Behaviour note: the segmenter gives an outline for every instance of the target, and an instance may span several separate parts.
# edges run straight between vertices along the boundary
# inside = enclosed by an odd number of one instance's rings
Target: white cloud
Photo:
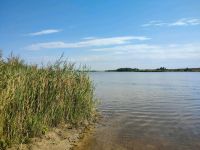
[[[155,21],[150,21],[149,23],[145,24],[142,25],[142,27],[157,26],[169,26],[167,27],[174,26],[191,26],[200,25],[200,19],[196,18],[191,18],[193,19],[189,18],[181,18],[183,19],[179,19],[173,22],[164,22],[159,20]]]
[[[95,37],[85,37],[81,39],[85,40],[88,40],[95,39]]]
[[[63,58],[76,63],[77,64],[85,64],[95,69],[101,69],[103,70],[107,68],[117,68],[121,66],[127,67],[128,66],[133,66],[137,67],[138,66],[146,68],[153,67],[157,67],[168,64],[173,64],[172,67],[175,67],[178,63],[182,64],[178,67],[182,66],[187,67],[187,66],[196,67],[200,67],[198,66],[200,55],[200,43],[195,43],[191,44],[167,44],[163,45],[143,44],[130,44],[114,46],[110,46],[106,48],[92,49],[87,49],[94,52],[92,53],[85,53],[73,55],[68,55]],[[28,58],[28,62],[34,62],[40,65],[40,61],[47,65],[47,62],[55,62],[61,56],[58,54],[54,56],[48,54],[44,56],[32,56]],[[160,64],[156,64],[156,62],[161,62]],[[193,64],[191,61],[197,62]]]
[[[85,56],[79,56],[73,57],[69,60],[73,62],[83,63],[90,62],[90,63],[97,62],[105,62],[109,60],[110,58],[111,60],[111,57],[107,55],[89,55]]]
[[[56,29],[45,29],[47,30],[43,30],[38,32],[28,33],[29,36],[37,36],[42,35],[51,34],[59,32],[63,31],[62,30]]]
[[[126,57],[126,58],[130,57],[137,58],[142,58],[161,59],[168,59],[166,58],[172,59],[190,58],[191,59],[196,58],[200,58],[200,44],[174,44],[162,45],[142,44],[131,44],[129,45],[116,46],[108,48],[103,48],[91,49],[92,51],[99,52],[105,52],[108,54],[112,54],[119,55],[122,57]]]
[[[157,20],[153,21],[155,20],[148,22],[150,23],[144,24],[141,26],[143,27],[156,26],[163,26],[167,24],[163,22],[158,20],[156,21]]]
[[[102,38],[98,38],[86,39],[78,42],[70,43],[59,41],[50,42],[42,43],[38,43],[27,46],[25,49],[30,50],[36,50],[47,49],[64,48],[78,48],[91,47],[104,46],[117,45],[130,43],[133,40],[142,40],[140,41],[151,39],[144,36],[121,36],[123,37],[118,37]]]
[[[157,49],[160,47],[156,45],[142,44],[130,44],[130,45],[114,46],[115,47],[105,48],[100,48],[92,49],[92,51],[98,51],[96,52],[100,51],[98,52],[103,51],[112,51],[123,52],[136,51],[140,50],[138,51],[143,51],[149,49],[147,50],[153,49]]]

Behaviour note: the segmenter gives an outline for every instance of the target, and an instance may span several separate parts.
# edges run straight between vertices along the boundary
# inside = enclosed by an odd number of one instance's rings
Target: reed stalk
[[[58,126],[61,123],[79,124],[84,121],[91,119],[95,111],[94,87],[87,73],[83,67],[81,71],[77,71],[73,65],[75,64],[64,61],[58,60],[55,64],[44,67],[38,67],[35,65],[27,65],[18,57],[11,56],[6,60],[2,58],[2,54],[0,54],[0,149],[5,149],[13,144],[26,143],[29,138],[42,135],[50,128]]]

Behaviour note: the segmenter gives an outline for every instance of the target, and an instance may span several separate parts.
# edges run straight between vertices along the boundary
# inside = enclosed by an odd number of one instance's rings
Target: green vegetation
[[[130,68],[120,68],[116,70],[116,71],[120,72],[124,72],[135,71],[139,71],[139,69],[135,68],[134,69]]]
[[[200,72],[200,68],[188,68],[172,69],[168,69],[164,67],[159,67],[161,68],[153,69],[146,69],[130,68],[119,68],[115,70],[106,70],[106,72]]]
[[[61,123],[68,123],[76,125],[79,125],[86,120],[89,121],[95,113],[94,87],[84,67],[82,67],[82,71],[75,71],[74,64],[59,60],[55,64],[44,67],[39,67],[25,64],[22,60],[17,57],[11,56],[5,60],[0,54],[0,149],[5,149],[12,144],[26,143],[29,139],[31,137],[39,136],[45,133],[49,128],[58,126]]]

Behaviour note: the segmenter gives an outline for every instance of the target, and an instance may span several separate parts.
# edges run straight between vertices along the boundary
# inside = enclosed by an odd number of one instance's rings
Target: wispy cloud
[[[36,36],[49,34],[58,33],[56,32],[60,32],[63,30],[55,29],[45,29],[47,30],[43,30],[38,32],[29,33],[26,35],[32,36]]]
[[[90,49],[93,51],[100,52],[104,51],[105,53],[105,51],[109,52],[107,51],[112,52],[122,52],[120,53],[124,52],[137,51],[141,51],[139,52],[146,50],[157,49],[161,47],[157,45],[143,44],[130,44],[128,45],[117,46],[106,48],[102,48]]]
[[[99,52],[104,52],[112,54],[119,55],[122,57],[127,57],[127,58],[131,56],[134,58],[148,58],[159,59],[172,58],[176,59],[183,58],[199,58],[200,56],[200,44],[175,44],[161,45],[143,44],[132,44],[128,45],[125,45],[117,46],[106,48],[91,49],[92,51]]]
[[[130,43],[133,40],[142,40],[140,41],[147,40],[151,39],[144,36],[120,36],[122,37],[118,37],[100,38],[95,38],[87,39],[77,42],[70,43],[59,41],[50,42],[42,43],[38,43],[27,46],[25,49],[30,50],[36,50],[47,49],[64,48],[76,48],[93,47],[103,46],[118,45]]]
[[[150,23],[143,24],[142,27],[158,26],[166,26],[170,27],[177,26],[191,26],[200,25],[200,19],[196,18],[181,18],[183,19],[179,19],[173,22],[166,22],[158,20],[154,20],[149,22]]]
[[[189,44],[168,44],[164,45],[148,44],[129,44],[114,46],[110,46],[106,48],[92,49],[87,49],[94,52],[89,54],[88,53],[82,54],[73,55],[69,56],[62,58],[80,64],[84,64],[95,69],[101,69],[103,70],[107,68],[117,68],[121,66],[127,67],[128,66],[137,66],[145,68],[154,67],[158,67],[164,65],[169,65],[175,60],[176,64],[181,63],[181,64],[185,62],[185,67],[189,66],[194,67],[194,64],[189,62],[192,60],[197,62],[195,67],[199,67],[198,64],[200,56],[200,43],[191,43]],[[31,56],[28,61],[33,63],[33,62],[37,63],[42,62],[45,64],[48,62],[55,62],[59,58],[60,54],[54,55],[47,54],[44,56]],[[152,62],[156,63],[161,62],[163,63],[152,65]],[[172,67],[175,67],[173,63]]]
[[[85,37],[81,39],[85,40],[88,40],[95,39],[95,37]]]

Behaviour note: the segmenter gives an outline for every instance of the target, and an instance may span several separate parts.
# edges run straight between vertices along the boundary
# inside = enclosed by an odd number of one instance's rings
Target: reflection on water
[[[98,72],[91,74],[96,86],[96,96],[102,101],[100,108],[104,117],[102,124],[99,125],[93,135],[89,137],[78,149],[97,150],[108,150],[112,149],[119,150],[174,150],[200,150],[200,73],[108,73]]]

